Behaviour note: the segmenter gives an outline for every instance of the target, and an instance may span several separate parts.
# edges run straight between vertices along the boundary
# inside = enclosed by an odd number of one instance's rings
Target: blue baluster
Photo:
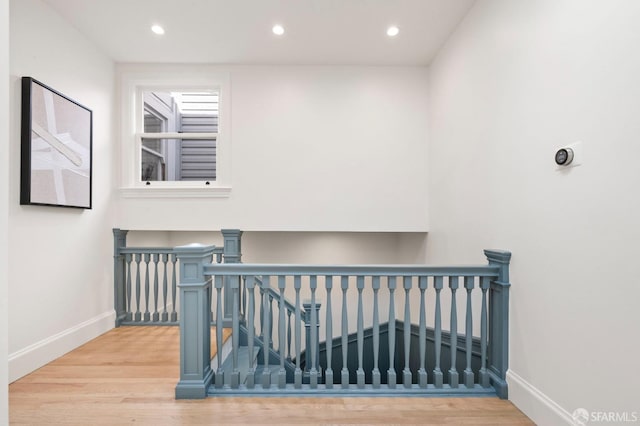
[[[389,359],[388,382],[388,388],[395,388],[397,383],[397,379],[395,367],[395,349],[396,329],[395,306],[395,300],[394,298],[396,286],[396,276],[388,277],[389,298],[389,322],[388,326],[389,344]]]
[[[241,284],[241,297],[242,301],[241,306],[241,316],[246,319],[247,310],[246,312],[247,306],[247,294],[246,283],[246,279],[245,277],[241,277],[240,286]]]
[[[131,254],[125,254],[127,274],[126,285],[126,321],[131,321],[132,319],[131,303],[132,295],[131,269],[132,258]]]
[[[310,278],[311,302],[311,307],[310,311],[311,319],[310,342],[310,348],[307,348],[311,355],[311,366],[309,371],[310,377],[310,387],[313,389],[317,388],[318,382],[318,367],[317,363],[318,357],[317,350],[318,352],[318,315],[316,303],[317,276],[313,275]]]
[[[178,322],[178,315],[176,310],[177,304],[176,296],[177,284],[177,280],[176,276],[177,274],[177,270],[176,266],[177,258],[174,253],[172,256],[172,305],[171,322]]]
[[[405,294],[405,307],[403,335],[404,341],[404,353],[405,357],[404,361],[403,380],[403,384],[405,388],[411,388],[412,382],[412,375],[409,362],[410,360],[410,351],[411,329],[410,300],[410,291],[412,287],[412,277],[406,276],[403,279]]]
[[[284,295],[286,283],[286,276],[278,276],[278,285],[280,293],[279,304],[278,338],[279,348],[280,367],[278,375],[278,387],[282,389],[286,384],[286,372],[284,363],[285,359],[285,295]]]
[[[249,363],[249,369],[247,374],[246,383],[247,388],[251,389],[255,388],[255,369],[256,371],[254,352],[255,324],[255,276],[248,276],[246,279],[246,288],[248,292],[248,324],[247,322],[248,330],[248,341]]]
[[[479,379],[482,387],[487,388],[490,386],[490,377],[487,368],[487,350],[488,328],[487,303],[487,292],[490,287],[490,277],[482,277],[480,286],[482,291],[481,320],[481,367],[479,373]]]
[[[450,328],[450,339],[451,367],[449,371],[449,380],[451,388],[457,388],[459,385],[459,376],[456,367],[457,345],[457,308],[456,291],[459,286],[459,281],[458,277],[449,277],[449,286],[451,290],[451,305]]]
[[[291,319],[292,311],[289,309],[287,309],[287,360],[291,362],[291,350],[292,332]]]
[[[169,314],[167,310],[168,283],[167,265],[169,257],[169,255],[165,253],[166,254],[162,254],[163,270],[163,312],[161,318],[161,322],[167,322],[169,319]]]
[[[269,303],[268,290],[270,287],[270,276],[263,276],[262,283],[262,288],[264,292],[263,303],[265,305],[264,310],[264,317],[265,330],[270,333],[263,342],[264,343],[263,354],[263,364],[262,385],[264,389],[268,389],[271,384],[271,375],[268,361],[270,344],[269,344],[271,325],[269,315]]]
[[[440,361],[442,345],[441,305],[440,298],[440,294],[443,287],[443,277],[437,275],[434,279],[434,288],[436,292],[435,313],[434,325],[435,327],[435,357],[434,380],[434,384],[436,388],[443,388],[443,375]]]
[[[217,368],[215,376],[215,387],[220,390],[224,384],[224,371],[222,367],[222,358],[223,336],[223,322],[222,299],[223,277],[217,275],[214,280],[216,295],[216,345],[219,356],[217,358]]]
[[[347,361],[348,349],[348,319],[347,296],[347,291],[349,283],[349,276],[341,276],[342,302],[342,330],[341,339],[342,359],[341,382],[341,387],[345,389],[349,388],[349,373]]]
[[[240,383],[239,360],[239,340],[240,336],[239,321],[239,279],[233,278],[235,279],[230,280],[230,289],[232,293],[232,351],[232,370],[230,378],[230,384],[232,389],[237,389]],[[221,327],[218,324],[217,327]]]
[[[154,272],[154,310],[152,318],[152,321],[158,322],[160,318],[159,314],[158,305],[159,287],[158,276],[158,272],[159,254],[153,254]]]
[[[266,296],[264,288],[261,282],[260,293],[260,338],[263,342],[266,348],[268,345],[266,338],[265,327],[265,298]]]
[[[381,374],[379,368],[379,355],[380,333],[379,315],[378,296],[380,285],[380,277],[374,276],[372,279],[372,286],[374,294],[373,305],[373,353],[374,361],[372,373],[372,384],[374,389],[379,389],[381,384]]]
[[[268,296],[269,308],[268,333],[268,342],[269,348],[273,348],[273,323],[274,325],[273,316],[273,296],[269,293],[267,293]]]
[[[141,287],[140,264],[142,257],[142,255],[138,253],[135,254],[136,268],[136,312],[134,318],[134,322],[140,322],[142,318],[142,312],[140,311]]]
[[[358,296],[357,328],[357,338],[358,360],[358,368],[356,374],[358,388],[363,389],[365,384],[365,375],[363,367],[364,334],[363,309],[362,293],[364,288],[364,276],[357,276],[356,282],[357,286]]]
[[[301,276],[294,276],[295,302],[295,341],[296,363],[296,367],[294,373],[294,387],[299,390],[302,386],[302,371],[300,366],[301,348],[301,313],[300,296],[301,280]]]
[[[325,276],[325,286],[327,293],[327,301],[326,324],[326,348],[327,366],[325,374],[325,384],[327,389],[333,388],[332,352],[333,331],[332,308],[332,298],[331,293],[333,281],[333,276]]]
[[[466,368],[464,372],[464,381],[466,387],[471,388],[474,386],[474,374],[471,367],[472,347],[473,325],[472,312],[471,293],[474,287],[474,277],[465,277],[465,288],[467,292],[465,335],[466,351]]]
[[[420,388],[424,389],[427,388],[428,378],[426,367],[426,319],[425,296],[425,290],[427,289],[428,281],[426,276],[419,277],[420,301],[419,337],[420,345],[419,343],[420,357],[420,365],[418,373],[418,381]]]
[[[145,284],[144,288],[145,308],[144,317],[143,322],[149,322],[151,318],[149,309],[150,297],[150,292],[149,269],[150,253],[144,253],[145,271]]]

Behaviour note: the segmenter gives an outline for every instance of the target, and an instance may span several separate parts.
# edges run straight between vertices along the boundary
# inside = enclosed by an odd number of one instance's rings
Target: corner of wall
[[[0,424],[8,424],[8,307],[8,199],[9,165],[8,144],[3,142],[0,146],[0,285]],[[0,140],[9,141],[9,136],[9,0],[0,0]]]
[[[557,425],[564,424],[573,425],[572,416],[567,411],[545,394],[513,371],[509,370],[507,373],[507,380],[509,388],[509,400],[521,410],[526,415],[538,425]]]
[[[9,355],[8,359],[9,371],[9,382],[13,382],[41,367],[76,348],[113,328],[115,321],[115,311],[110,311],[90,319],[68,329],[26,347]]]

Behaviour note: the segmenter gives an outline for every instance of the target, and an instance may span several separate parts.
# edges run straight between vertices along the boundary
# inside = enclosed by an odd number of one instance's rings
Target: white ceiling
[[[239,64],[351,64],[382,65],[427,65],[476,0],[43,0],[117,62],[202,63]],[[153,23],[160,23],[166,30],[165,36],[158,36],[149,31]],[[385,35],[388,25],[398,25],[401,33],[393,39]],[[284,25],[286,33],[279,37],[272,34],[271,27],[277,23]]]

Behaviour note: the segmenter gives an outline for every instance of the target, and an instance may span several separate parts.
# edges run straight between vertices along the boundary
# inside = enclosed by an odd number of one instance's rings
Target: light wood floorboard
[[[112,330],[10,385],[10,424],[15,425],[117,425],[134,423],[144,425],[265,424],[387,424],[528,425],[533,423],[508,401],[491,398],[309,398],[249,398],[227,397],[193,401],[175,401],[174,390],[179,374],[179,327],[122,327]]]

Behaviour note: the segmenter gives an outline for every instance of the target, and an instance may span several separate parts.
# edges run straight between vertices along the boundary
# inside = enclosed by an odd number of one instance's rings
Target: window
[[[161,84],[143,79],[128,79],[125,74],[123,81],[123,99],[130,100],[123,108],[123,145],[124,184],[122,188],[124,196],[143,197],[226,196],[230,193],[229,178],[230,150],[227,136],[229,119],[227,85],[224,79],[209,80],[206,84],[196,84],[187,77],[178,86],[173,78]]]
[[[142,92],[143,106],[143,132],[139,135],[141,147],[140,157],[141,163],[140,180],[149,185],[155,181],[202,181],[206,184],[216,180],[216,148],[219,112],[219,95],[216,90],[192,92],[170,92],[146,91]]]

